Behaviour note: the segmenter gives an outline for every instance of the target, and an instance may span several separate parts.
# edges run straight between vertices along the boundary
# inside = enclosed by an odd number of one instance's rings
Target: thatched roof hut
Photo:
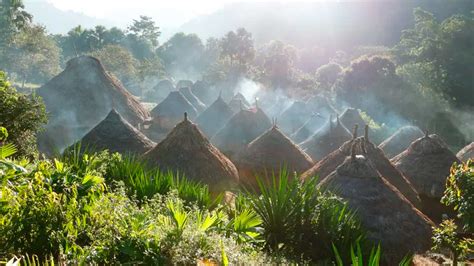
[[[238,93],[232,97],[228,104],[231,109],[234,113],[238,113],[241,110],[249,109],[251,105],[241,93]]]
[[[382,150],[373,144],[369,139],[368,130],[368,126],[365,127],[365,135],[362,137],[356,138],[357,134],[357,124],[353,131],[353,135],[352,139],[346,142],[340,147],[318,162],[310,169],[300,176],[303,180],[312,176],[319,176],[320,180],[323,180],[341,164],[350,153],[353,145],[357,153],[362,154],[372,162],[379,173],[386,178],[388,182],[397,188],[415,207],[420,208],[421,206],[421,201],[416,190],[407,178],[392,165],[388,158],[386,158]]]
[[[193,86],[193,82],[189,80],[180,80],[177,82],[176,89],[180,90],[179,89],[187,87],[191,88]]]
[[[351,139],[352,135],[346,127],[340,123],[339,118],[334,124],[330,118],[329,118],[328,122],[320,129],[308,139],[299,145],[311,156],[314,161],[320,160],[333,151],[337,149],[345,142]]]
[[[193,105],[197,111],[199,113],[203,112],[207,107],[206,106],[203,102],[194,95],[189,87],[184,87],[179,89],[179,92]]]
[[[232,159],[234,155],[241,151],[245,146],[268,129],[273,125],[265,113],[260,108],[254,108],[256,109],[242,110],[237,113],[213,136],[211,140],[221,151]]]
[[[319,95],[315,95],[317,96],[313,96],[306,101],[307,105],[308,105],[312,112],[318,113],[322,116],[325,117],[334,116],[338,115],[338,111],[336,109],[330,102],[326,97]]]
[[[142,154],[154,147],[155,143],[148,139],[146,136],[131,125],[114,109],[112,109],[105,119],[102,121],[84,136],[81,140],[81,146],[87,149],[91,149],[96,151],[107,150],[111,152],[118,152],[124,154],[128,153],[135,154]]]
[[[305,102],[301,101],[296,101],[286,109],[279,115],[278,119],[281,130],[287,134],[291,134],[295,132],[306,122],[310,119],[313,113],[309,106]]]
[[[162,127],[168,128],[172,128],[179,121],[180,121],[184,112],[187,112],[190,118],[194,119],[197,115],[197,111],[193,105],[178,91],[172,91],[168,96],[151,111],[152,116],[157,123],[159,122]]]
[[[291,136],[292,140],[293,140],[298,143],[300,143],[306,140],[313,135],[316,131],[320,129],[326,119],[322,116],[319,114],[315,113],[297,130]]]
[[[347,128],[351,128],[355,125],[364,125],[367,123],[366,122],[362,117],[359,110],[354,108],[346,108],[342,114],[341,113],[340,119],[341,123],[347,127]]]
[[[360,154],[356,156],[354,151],[340,166],[321,182],[320,186],[330,189],[336,194],[346,200],[351,208],[357,211],[364,227],[367,231],[367,238],[375,243],[380,243],[383,248],[382,257],[382,263],[389,265],[402,260],[407,254],[427,251],[431,246],[431,228],[434,224],[401,195],[401,193],[384,178],[379,173],[369,159]]]
[[[459,160],[466,162],[466,161],[470,159],[474,159],[474,142],[471,142],[470,144],[466,146],[458,152],[456,156],[460,159]]]
[[[184,120],[176,125],[176,126],[163,141],[156,145],[156,147],[144,154],[144,159],[149,162],[152,166],[157,166],[163,171],[170,171],[180,174],[184,174],[187,178],[207,184],[212,192],[220,192],[231,189],[238,184],[238,173],[234,164],[215,147],[214,147],[202,133],[195,124],[188,120],[186,114]]]
[[[114,107],[132,126],[137,126],[149,117],[149,113],[132,94],[127,91],[120,81],[108,74],[104,67],[98,59],[88,56],[82,56],[69,60],[64,70],[36,91],[44,100],[49,117],[49,121],[44,131],[39,136],[38,140],[41,151],[48,153],[55,149],[60,150],[70,145],[78,139],[83,137],[86,133],[106,117],[110,110]],[[44,147],[49,144],[54,147]]]
[[[167,79],[166,79],[159,81],[147,94],[147,96],[151,97],[151,99],[157,102],[160,102],[168,96],[170,92],[174,91],[175,89],[172,82]]]
[[[395,133],[381,143],[379,146],[385,153],[386,157],[391,158],[399,154],[405,150],[415,140],[424,136],[424,134],[418,127],[414,126],[404,126],[396,131]]]
[[[454,162],[460,163],[459,159],[452,153],[444,142],[435,134],[428,136],[427,134],[423,137],[418,139],[411,144],[408,149],[396,156],[391,161],[397,169],[405,175],[419,193],[422,203],[422,211],[435,221],[441,221],[442,214],[451,214],[452,210],[441,204],[440,200],[444,193],[445,189],[446,179],[450,172],[450,168]]]
[[[229,106],[225,102],[219,94],[219,97],[203,112],[196,118],[196,124],[198,124],[200,129],[205,133],[207,137],[211,138],[213,136],[227,123],[234,113]]]
[[[215,98],[215,92],[207,82],[200,80],[199,80],[195,82],[191,88],[192,93],[195,95],[205,104],[208,105],[212,104]]]
[[[242,152],[238,154],[235,160],[242,182],[253,186],[257,186],[256,177],[271,180],[273,174],[278,177],[281,169],[285,169],[290,173],[295,173],[299,174],[312,167],[312,159],[291,140],[280,131],[276,125],[274,126],[251,142]]]

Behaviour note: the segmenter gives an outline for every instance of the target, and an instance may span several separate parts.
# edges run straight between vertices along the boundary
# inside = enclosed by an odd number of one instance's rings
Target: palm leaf
[[[17,152],[17,149],[15,145],[11,143],[8,143],[0,147],[0,159],[4,159],[10,156],[11,156]]]

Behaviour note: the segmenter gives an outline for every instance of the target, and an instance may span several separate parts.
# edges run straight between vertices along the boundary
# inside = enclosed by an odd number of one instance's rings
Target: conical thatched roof
[[[391,161],[398,170],[402,172],[413,185],[419,194],[423,204],[422,211],[435,221],[440,221],[443,213],[450,214],[450,209],[442,205],[439,201],[445,190],[446,179],[450,172],[450,168],[454,162],[460,163],[459,159],[452,153],[444,142],[436,135],[434,134],[429,136],[425,136],[414,141],[405,151],[394,157]]]
[[[457,153],[457,157],[461,160],[465,162],[470,159],[474,159],[474,142],[471,142],[470,144],[466,146]]]
[[[191,88],[193,86],[193,82],[189,80],[180,80],[177,82],[176,89],[180,90],[179,89],[187,87]]]
[[[349,206],[357,212],[367,233],[367,237],[375,243],[380,243],[383,248],[382,256],[384,264],[389,265],[400,261],[409,253],[424,252],[431,247],[431,227],[433,223],[401,195],[399,191],[380,175],[370,160],[361,155],[356,156],[354,151],[353,156],[347,157],[343,163],[324,180],[319,184],[331,190],[339,196],[348,201]]]
[[[81,141],[81,146],[90,149],[98,151],[103,150],[108,150],[111,152],[142,154],[154,147],[155,143],[150,140],[143,134],[131,125],[125,120],[122,117],[118,112],[112,109],[106,118],[102,121],[83,137]]]
[[[50,118],[45,131],[39,135],[39,145],[43,152],[48,152],[48,148],[61,150],[80,138],[106,117],[110,110],[114,108],[129,122],[135,126],[141,123],[149,117],[149,113],[132,94],[130,94],[118,80],[109,75],[99,60],[89,56],[82,56],[68,60],[65,70],[37,90],[37,92],[44,100]],[[43,147],[42,143],[49,143],[56,147]]]
[[[245,150],[238,154],[235,160],[238,170],[243,182],[256,186],[256,176],[263,178],[271,178],[273,173],[277,178],[281,170],[285,168],[290,174],[295,172],[299,174],[308,169],[312,166],[312,159],[305,153],[292,141],[280,131],[276,125],[275,125],[250,143]]]
[[[213,102],[215,98],[215,94],[214,91],[207,82],[199,80],[195,82],[191,88],[193,94],[197,96],[204,104],[209,105]]]
[[[221,97],[219,96],[209,107],[196,118],[196,124],[198,124],[200,128],[209,138],[213,136],[227,123],[234,113]]]
[[[179,89],[179,93],[180,91],[186,99],[194,106],[198,113],[200,113],[206,109],[206,105],[203,103],[194,95],[189,87],[184,87]]]
[[[175,89],[172,82],[167,79],[163,79],[165,80],[160,80],[147,94],[147,95],[153,97],[150,99],[159,102],[166,98],[170,92],[174,91]]]
[[[292,134],[301,127],[304,123],[310,119],[313,113],[309,106],[305,102],[301,101],[295,101],[293,104],[282,112],[279,117],[278,120],[281,130],[287,134]]]
[[[178,91],[171,91],[168,96],[151,111],[152,116],[155,118],[161,118],[165,117],[174,121],[180,121],[183,113],[187,112],[190,118],[195,118],[197,114],[197,111],[193,105],[185,98],[183,94]]]
[[[386,158],[382,150],[376,146],[369,140],[368,133],[368,128],[366,125],[366,132],[364,137],[356,138],[357,132],[357,126],[354,130],[352,139],[346,142],[339,148],[332,152],[321,160],[310,169],[302,174],[301,178],[304,179],[314,176],[318,176],[322,181],[341,164],[350,153],[353,145],[357,153],[362,154],[372,162],[376,168],[376,170],[390,182],[394,186],[417,208],[421,207],[421,202],[417,192],[407,178],[392,165],[388,158]]]
[[[332,122],[330,118],[329,120],[325,125],[309,138],[305,141],[299,145],[311,156],[314,161],[320,160],[333,151],[337,149],[345,142],[351,139],[352,135],[346,127],[340,123],[338,118],[336,122]]]
[[[242,101],[242,103],[246,106],[251,106],[251,105],[242,93],[239,92],[235,94],[232,99],[234,99]]]
[[[341,123],[348,128],[352,128],[355,125],[365,125],[366,121],[364,120],[360,114],[359,110],[354,108],[346,108],[342,114],[341,113],[340,119]]]
[[[196,125],[189,121],[185,114],[185,119],[174,128],[163,141],[156,145],[156,147],[146,153],[144,157],[150,164],[158,167],[163,171],[171,171],[175,173],[184,174],[187,178],[208,184],[212,192],[219,192],[233,188],[238,182],[238,174],[237,170],[231,161],[209,142]]]
[[[256,109],[242,110],[235,114],[225,125],[225,126],[216,133],[211,140],[221,151],[232,159],[233,156],[242,150],[245,146],[272,126],[271,121],[261,109],[257,108]]]
[[[325,119],[320,115],[315,113],[295,132],[291,135],[291,137],[295,142],[300,143],[306,140],[313,135],[316,131],[320,129],[326,119]]]
[[[245,109],[243,110],[248,109],[250,108],[250,104],[241,93],[238,93],[232,97],[228,104],[231,109],[234,113],[238,113],[240,110]]]
[[[423,132],[419,128],[415,126],[404,126],[396,131],[394,134],[382,142],[379,146],[385,153],[386,157],[391,158],[399,154],[405,150],[415,140],[424,136]]]
[[[306,103],[307,103],[312,112],[319,113],[322,117],[336,116],[338,113],[336,109],[325,96],[317,95],[308,99]]]

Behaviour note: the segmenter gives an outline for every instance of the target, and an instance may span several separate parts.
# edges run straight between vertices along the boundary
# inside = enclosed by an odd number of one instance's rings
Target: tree
[[[160,36],[161,32],[159,31],[159,27],[157,27],[151,17],[144,16],[140,16],[140,20],[133,20],[132,26],[131,24],[128,29],[130,34],[135,36],[136,38],[148,41],[151,43],[154,48],[158,46],[158,37]]]
[[[129,82],[137,78],[137,67],[139,63],[128,50],[121,46],[117,45],[105,45],[102,49],[92,52],[91,55],[98,58],[102,62],[106,69],[118,78],[125,83]]]
[[[52,38],[48,36],[46,30],[43,26],[35,25],[29,25],[20,32],[15,35],[7,48],[7,54],[5,54],[7,69],[11,72],[17,75],[23,83],[23,88],[26,81],[30,81],[43,82],[59,72],[60,68],[59,69],[60,50]]]
[[[181,71],[186,73],[201,72],[201,60],[204,50],[204,46],[200,38],[195,34],[186,34],[181,32],[174,35],[158,49],[158,54],[163,61],[168,72]]]
[[[317,69],[315,76],[317,83],[319,83],[320,88],[321,88],[326,91],[329,91],[334,84],[342,73],[342,68],[339,64],[335,63],[329,63],[327,64],[322,66]]]
[[[0,53],[2,47],[7,44],[12,36],[27,26],[32,20],[32,16],[24,10],[23,1],[19,0],[1,0],[0,5]]]
[[[281,88],[289,86],[294,80],[294,63],[297,58],[297,53],[295,47],[286,44],[280,41],[272,41],[264,45],[259,51],[259,55],[256,57],[260,57],[259,64],[263,67],[264,73],[265,78],[269,80],[272,87]]]
[[[35,157],[37,153],[36,134],[47,121],[45,107],[41,99],[34,95],[27,95],[19,93],[10,85],[4,72],[0,72],[0,126],[5,127],[9,133],[9,142],[13,143],[18,149],[16,156],[22,156]]]
[[[441,93],[448,99],[458,107],[474,107],[474,97],[465,97],[472,94],[474,81],[474,71],[474,54],[473,50],[474,44],[474,19],[471,12],[470,16],[455,15],[438,24],[434,15],[419,8],[414,10],[415,24],[413,28],[403,31],[400,42],[395,46],[394,51],[397,61],[401,64],[419,65],[422,69],[427,70],[424,74],[429,79],[425,79],[423,86],[432,88],[435,91]]]
[[[253,59],[255,55],[255,51],[253,43],[252,34],[248,32],[243,28],[239,28],[236,32],[232,31],[228,32],[225,37],[221,41],[221,50],[222,48],[221,57],[229,60],[231,63],[231,65],[237,64],[242,67],[246,67]]]

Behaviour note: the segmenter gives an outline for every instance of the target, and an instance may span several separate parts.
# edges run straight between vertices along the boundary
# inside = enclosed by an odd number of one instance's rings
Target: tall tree
[[[151,17],[144,16],[140,16],[140,20],[133,20],[132,26],[131,24],[128,29],[130,34],[134,35],[135,36],[139,39],[141,39],[146,40],[150,42],[154,48],[158,46],[158,37],[160,36],[161,32],[159,31],[159,27],[155,25],[155,23],[152,19]]]
[[[200,38],[195,34],[177,33],[169,39],[169,40],[159,47],[158,54],[163,61],[168,72],[173,72],[178,70],[184,72],[201,72],[201,68],[200,61],[204,51],[204,46]]]
[[[12,36],[14,34],[18,32],[28,25],[32,21],[32,16],[24,10],[23,1],[19,0],[1,0],[0,5],[0,45],[5,44]]]

